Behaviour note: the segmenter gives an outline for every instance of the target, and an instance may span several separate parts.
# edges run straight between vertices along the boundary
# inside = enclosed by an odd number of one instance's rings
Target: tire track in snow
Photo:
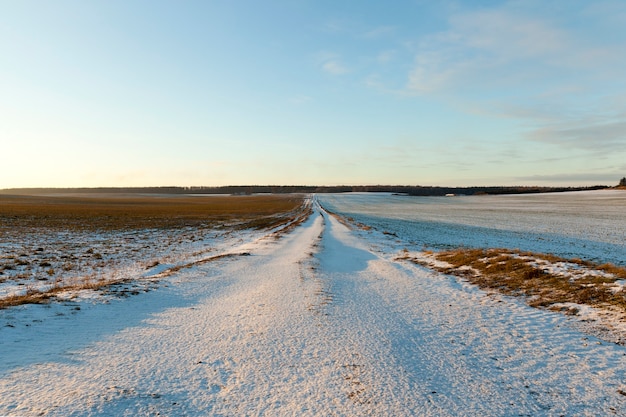
[[[367,371],[368,387],[362,395],[368,397],[368,412],[401,415],[617,415],[626,413],[624,397],[619,392],[623,387],[626,365],[623,347],[603,343],[573,330],[563,316],[530,308],[512,299],[490,296],[454,279],[422,268],[374,257],[338,222],[329,216],[329,230],[322,242],[324,250],[319,256],[327,279],[331,280],[336,300],[330,311],[330,318],[335,321],[336,336],[344,339],[350,353],[360,357],[359,368]],[[350,256],[342,261],[342,254]]]
[[[300,265],[308,256],[321,229],[321,218],[318,214],[291,235],[281,240],[246,247],[251,256],[197,266],[171,277],[179,282],[179,289],[201,300],[186,307],[173,308],[154,315],[140,326],[131,327],[76,353],[74,363],[46,363],[32,366],[0,378],[0,394],[12,395],[11,402],[0,404],[0,413],[67,415],[216,415],[329,415],[346,414],[346,410],[339,398],[338,372],[332,356],[334,348],[328,341],[318,315],[307,309],[307,302],[317,295],[314,287],[304,286],[298,278]],[[204,279],[205,274],[212,276],[210,281]]]

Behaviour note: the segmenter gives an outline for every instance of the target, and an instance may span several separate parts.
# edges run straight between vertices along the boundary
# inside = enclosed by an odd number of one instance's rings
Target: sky
[[[615,185],[626,173],[626,1],[536,0],[513,1],[349,0],[241,0],[181,1],[137,0],[67,1],[0,0],[0,188],[41,187],[400,184],[405,185]]]

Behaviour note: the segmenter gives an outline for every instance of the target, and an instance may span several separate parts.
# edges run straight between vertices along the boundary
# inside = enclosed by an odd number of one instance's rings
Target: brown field
[[[149,280],[139,279],[146,271],[158,265],[171,265],[168,269],[172,271],[220,258],[215,252],[215,245],[228,240],[233,232],[248,230],[274,230],[273,235],[278,238],[287,229],[307,218],[311,210],[303,195],[209,196],[149,195],[51,196],[16,196],[0,195],[0,308],[29,303],[44,303],[69,290],[94,289],[108,291],[112,285],[130,282],[143,288],[152,285]]]
[[[0,234],[3,230],[27,227],[87,230],[111,230],[157,228],[170,228],[238,222],[247,227],[248,222],[255,227],[272,226],[276,218],[297,209],[302,203],[302,196],[290,195],[236,196],[154,196],[118,195],[91,197],[87,196],[16,196],[0,195]]]

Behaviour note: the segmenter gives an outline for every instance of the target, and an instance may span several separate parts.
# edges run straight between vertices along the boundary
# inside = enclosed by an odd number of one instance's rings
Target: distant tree
[[[619,185],[620,186],[626,186],[626,177],[624,177],[620,180]]]

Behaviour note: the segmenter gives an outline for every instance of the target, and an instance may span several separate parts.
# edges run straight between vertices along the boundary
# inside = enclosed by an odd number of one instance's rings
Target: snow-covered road
[[[21,365],[13,352],[10,366],[0,360],[0,415],[84,416],[88,415],[245,416],[319,416],[342,415],[407,416],[626,415],[626,348],[609,344],[574,330],[564,316],[531,308],[514,299],[488,295],[453,278],[407,263],[399,262],[373,249],[373,245],[318,208],[308,221],[280,240],[269,238],[244,244],[238,251],[250,253],[184,269],[168,279],[169,286],[115,304],[126,313],[127,326],[119,325],[114,330],[90,333],[89,341],[38,359],[32,350]],[[29,327],[0,329],[0,349],[15,352],[20,343],[58,344],[54,338],[73,340],[86,329],[80,323],[98,326],[96,319],[50,320]],[[90,317],[112,306],[97,304],[78,313]],[[55,329],[36,338],[32,333],[44,327]],[[141,321],[134,317],[134,307],[141,308]]]

